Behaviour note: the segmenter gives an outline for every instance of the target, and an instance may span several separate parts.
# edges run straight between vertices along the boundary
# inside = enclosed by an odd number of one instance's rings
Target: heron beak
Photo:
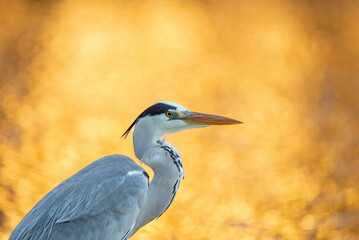
[[[180,116],[179,120],[180,119],[184,121],[189,125],[222,125],[239,124],[243,123],[243,122],[233,119],[221,116],[196,112],[193,112],[189,111],[187,112],[183,112],[184,116]]]

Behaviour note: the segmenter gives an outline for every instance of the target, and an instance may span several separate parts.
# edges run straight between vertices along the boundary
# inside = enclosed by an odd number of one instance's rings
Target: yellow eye
[[[170,118],[173,117],[173,112],[169,111],[167,111],[166,114],[166,116]]]

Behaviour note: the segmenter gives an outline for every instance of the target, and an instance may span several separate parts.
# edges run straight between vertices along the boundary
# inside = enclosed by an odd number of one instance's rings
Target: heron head
[[[133,126],[137,125],[139,128],[149,130],[159,136],[163,136],[164,134],[176,132],[181,131],[186,129],[207,127],[211,125],[225,125],[243,123],[237,120],[225,117],[215,115],[189,111],[184,107],[178,104],[173,103],[169,102],[160,102],[151,106],[141,113],[137,118],[126,131],[122,136],[126,137],[129,133]]]

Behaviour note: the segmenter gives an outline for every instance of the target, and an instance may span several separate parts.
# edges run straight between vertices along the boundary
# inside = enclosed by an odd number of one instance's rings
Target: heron
[[[126,156],[117,154],[106,156],[91,163],[53,189],[39,201],[21,221],[11,234],[10,240],[34,239],[38,240],[45,239],[57,240],[70,239],[96,239],[107,240],[112,239],[125,240],[130,238],[142,227],[153,220],[158,218],[166,211],[173,201],[184,176],[184,172],[180,153],[169,143],[164,139],[164,135],[188,129],[206,127],[212,125],[225,125],[242,123],[241,121],[221,116],[189,111],[181,105],[169,102],[158,102],[149,107],[139,115],[124,133],[122,137],[126,138],[134,126],[133,143],[135,155],[140,161],[150,167],[153,171],[153,176],[151,182],[147,172],[130,158]]]

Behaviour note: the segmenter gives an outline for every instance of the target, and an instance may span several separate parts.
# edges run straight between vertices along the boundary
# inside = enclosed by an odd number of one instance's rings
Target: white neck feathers
[[[133,137],[133,142],[135,154],[138,159],[146,163],[147,164],[144,159],[144,157],[146,154],[156,143],[159,140],[163,137],[164,133],[155,128],[156,125],[151,122],[155,120],[154,119],[149,117],[144,117],[139,120],[136,125],[134,130]]]

